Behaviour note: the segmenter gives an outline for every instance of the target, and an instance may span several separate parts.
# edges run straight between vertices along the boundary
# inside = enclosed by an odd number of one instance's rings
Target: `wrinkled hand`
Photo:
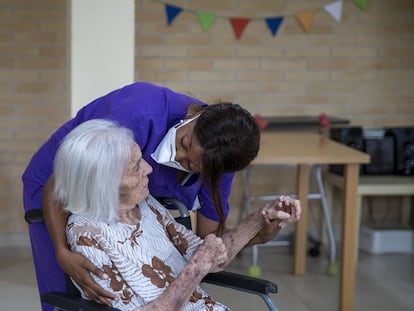
[[[117,299],[117,296],[105,290],[93,280],[94,279],[90,276],[90,272],[94,274],[98,277],[102,279],[108,278],[108,276],[94,265],[85,257],[79,253],[73,252],[68,250],[58,256],[58,261],[65,273],[72,277],[90,299],[102,304],[110,306],[112,305],[107,299]]]
[[[221,270],[227,259],[227,249],[221,238],[216,236],[215,234],[208,234],[204,239],[204,243],[200,246],[198,250],[198,254],[202,258],[201,263],[199,260],[199,264],[203,265],[207,272],[216,272]]]
[[[301,212],[301,205],[299,200],[295,199],[291,199],[290,197],[281,195],[275,201],[272,205],[268,205],[263,209],[262,214],[266,223],[266,219],[271,222],[275,220],[279,220],[279,227],[282,228],[286,226],[299,220]]]
[[[261,243],[264,243],[269,241],[284,227],[299,220],[301,212],[301,208],[300,201],[286,196],[280,196],[273,202],[268,204],[263,208],[261,212],[263,217],[264,226],[261,230],[257,235]]]

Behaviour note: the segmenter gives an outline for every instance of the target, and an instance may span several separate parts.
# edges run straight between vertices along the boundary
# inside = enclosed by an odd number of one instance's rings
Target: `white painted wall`
[[[69,0],[70,9],[69,28],[70,48],[69,58],[70,68],[70,82],[71,114],[75,115],[78,110],[92,100],[111,91],[134,81],[134,36],[135,20],[134,16],[135,6],[134,0]]]

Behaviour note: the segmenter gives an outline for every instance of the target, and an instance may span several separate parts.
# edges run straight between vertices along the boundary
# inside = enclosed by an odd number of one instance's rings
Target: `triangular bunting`
[[[341,20],[342,12],[343,1],[337,1],[335,2],[334,2],[325,6],[324,8],[335,20],[339,22]]]
[[[250,21],[250,19],[248,18],[230,18],[230,21],[235,35],[238,40],[239,40],[243,32],[247,26]]]
[[[314,15],[315,14],[314,11],[306,11],[296,14],[297,21],[298,20],[305,32],[309,32],[310,30]]]
[[[283,17],[268,17],[270,18],[266,18],[265,20],[267,24],[267,25],[271,31],[273,36],[275,36],[283,20]]]
[[[167,4],[165,5],[165,9],[167,17],[167,25],[171,25],[171,24],[176,17],[183,9],[179,7]]]
[[[204,32],[207,32],[211,26],[214,22],[216,18],[216,14],[197,11],[196,14],[201,27]]]
[[[367,9],[367,1],[365,0],[353,0],[353,1],[356,5],[362,9],[365,9],[363,10]]]
[[[167,25],[170,26],[178,15],[183,11],[186,11],[196,15],[201,28],[203,32],[208,32],[217,18],[224,18],[229,19],[234,33],[237,40],[241,40],[240,39],[251,20],[255,21],[260,18],[240,17],[233,17],[223,16],[210,12],[197,11],[165,3],[164,1],[154,0],[153,1],[159,2],[164,5],[167,19]],[[264,18],[267,26],[275,38],[283,21],[288,17],[295,17],[302,28],[306,32],[310,32],[315,14],[319,10],[324,9],[329,14],[338,22],[340,22],[342,18],[343,5],[344,1],[342,0],[331,0],[329,4],[317,9],[299,12],[293,15],[285,16],[273,16]],[[358,7],[364,10],[368,7],[367,0],[350,0]]]

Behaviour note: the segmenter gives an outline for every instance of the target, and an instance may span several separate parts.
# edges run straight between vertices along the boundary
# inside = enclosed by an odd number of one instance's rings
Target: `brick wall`
[[[304,33],[293,15],[307,9],[319,9],[333,1],[320,0],[292,1],[281,0],[183,1],[171,0],[167,2],[186,9],[213,12],[221,16],[261,18],[280,14],[286,16],[277,36],[273,37],[262,19],[250,21],[240,41],[236,40],[227,18],[218,18],[207,33],[203,33],[194,13],[184,10],[167,28],[164,7],[157,2],[146,0],[137,2],[136,59],[136,78],[168,85],[177,90],[188,92],[211,102],[222,99],[240,103],[254,113],[268,115],[311,114],[316,115],[323,113],[338,115],[351,119],[353,124],[373,127],[387,125],[414,125],[414,93],[413,89],[414,73],[414,2],[401,0],[386,0],[368,1],[369,7],[365,12],[350,1],[344,1],[342,22],[337,22],[322,9],[316,12],[310,34]]]
[[[54,129],[68,117],[69,111],[67,94],[66,35],[66,0],[0,0],[0,232],[21,232],[26,230],[26,225],[23,219],[21,175],[34,151],[47,139]]]
[[[203,33],[194,14],[190,12],[183,12],[167,28],[164,7],[157,2],[149,0],[136,0],[136,79],[162,84],[210,102],[228,100],[241,104],[252,112],[267,115],[318,114],[322,112],[347,118],[354,124],[368,127],[414,125],[414,2],[402,0],[368,0],[368,8],[365,12],[349,1],[344,1],[342,22],[337,22],[323,10],[317,10],[310,34],[303,32],[293,15],[305,9],[319,9],[333,1],[311,0],[292,1],[282,0],[233,0],[229,1],[209,0],[171,0],[167,2],[189,9],[213,12],[219,15],[258,18],[250,22],[240,40],[236,40],[227,18],[219,18],[207,33]],[[66,0],[0,0],[0,232],[23,232],[27,228],[22,219],[21,186],[20,177],[32,154],[61,122],[69,117],[67,48],[66,17]],[[261,18],[280,14],[286,16],[277,36],[273,37]],[[237,177],[232,200],[237,203],[240,192],[240,181]],[[264,176],[265,180],[283,176],[272,172],[272,176]],[[286,183],[286,178],[277,178]]]
[[[335,1],[317,0],[298,1],[276,0],[236,0],[232,1],[172,0],[167,2],[185,9],[175,19],[171,26],[167,27],[164,7],[157,2],[145,0],[136,2],[136,78],[170,86],[174,89],[191,94],[208,101],[227,100],[241,104],[252,112],[264,115],[287,115],[302,114],[317,115],[325,113],[350,119],[353,125],[361,125],[365,127],[402,126],[414,125],[414,2],[401,0],[370,0],[366,11],[360,9],[351,1],[344,1],[342,21],[337,23],[322,7]],[[274,168],[255,172],[252,178],[254,191],[265,193],[294,193],[295,171],[291,168]],[[236,40],[227,18],[218,18],[206,34],[202,31],[194,11],[214,12],[218,15],[257,18],[251,21],[245,30],[240,41]],[[317,9],[310,32],[305,34],[293,15],[308,9]],[[286,15],[276,37],[272,37],[262,17]],[[238,207],[241,197],[241,178],[237,174],[231,198],[231,204]],[[341,215],[337,208],[335,218],[340,219]]]

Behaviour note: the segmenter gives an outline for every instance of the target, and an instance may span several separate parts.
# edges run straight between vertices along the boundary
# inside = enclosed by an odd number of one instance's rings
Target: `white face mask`
[[[175,160],[176,152],[176,131],[181,127],[187,124],[198,117],[199,115],[191,119],[183,120],[179,123],[171,128],[169,130],[159,144],[156,149],[150,156],[159,164],[163,165],[183,171],[188,172],[179,162]]]

